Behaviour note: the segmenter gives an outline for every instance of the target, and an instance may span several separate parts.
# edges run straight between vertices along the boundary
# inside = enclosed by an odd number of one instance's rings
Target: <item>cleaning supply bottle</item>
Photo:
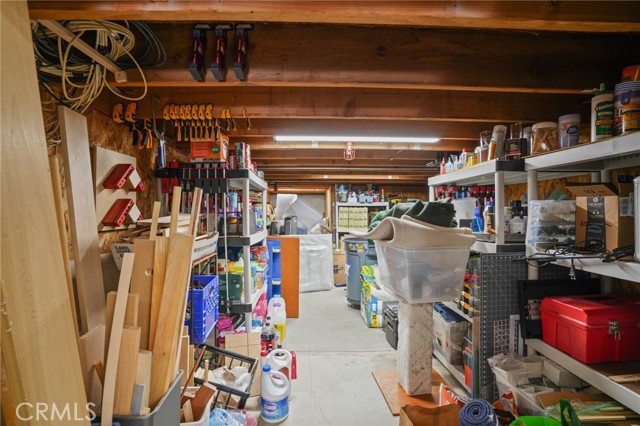
[[[593,142],[608,138],[612,136],[614,131],[614,94],[610,91],[606,91],[604,83],[601,83],[599,89],[595,94],[591,101],[591,142]]]
[[[454,171],[454,164],[452,160],[452,157],[450,156],[447,163],[446,164],[446,173],[449,173]]]
[[[276,328],[276,345],[284,343],[286,330],[286,303],[280,294],[274,294],[268,304],[268,308],[267,312],[269,317],[271,317],[271,324]]]
[[[460,166],[459,168],[463,168],[467,166],[467,161],[468,157],[467,155],[466,148],[463,148],[462,153],[460,154],[458,162],[459,162]]]
[[[495,217],[494,202],[492,201],[488,201],[485,208],[484,213],[484,233],[495,233],[495,229],[494,218]]]
[[[289,381],[293,378],[291,376],[292,364],[292,353],[284,349],[279,348],[274,350],[270,353],[267,356],[266,362],[271,366],[272,370],[283,372]]]
[[[472,220],[472,232],[477,233],[482,233],[484,229],[483,223],[483,219],[481,215],[480,207],[476,207],[474,211],[474,216]]]
[[[285,420],[289,413],[289,395],[290,391],[289,382],[286,375],[278,371],[272,371],[271,365],[267,364],[262,369],[260,398],[261,396],[261,418],[268,423],[279,423]]]
[[[440,173],[441,175],[446,174],[447,170],[446,161],[445,163],[445,159],[443,156],[442,161],[440,167]]]

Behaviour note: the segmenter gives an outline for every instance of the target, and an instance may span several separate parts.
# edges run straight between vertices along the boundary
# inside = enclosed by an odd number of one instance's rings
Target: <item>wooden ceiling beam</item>
[[[381,168],[388,167],[392,167],[396,168],[401,167],[409,168],[424,167],[431,161],[435,161],[435,158],[427,160],[422,159],[410,160],[396,160],[391,162],[385,159],[376,160],[362,159],[357,158],[351,161],[347,161],[341,158],[328,160],[322,159],[305,159],[303,160],[290,158],[289,156],[275,160],[268,160],[257,158],[252,155],[252,160],[259,164],[261,170],[278,170],[294,166],[302,168],[309,167],[333,168],[338,167],[376,167]]]
[[[239,83],[232,71],[227,74],[227,82],[217,83],[209,72],[204,83],[195,83],[188,70],[188,65],[192,58],[192,24],[156,23],[151,26],[167,50],[168,63],[162,67],[144,70],[149,85],[176,88],[185,85],[198,88],[252,86],[316,87],[327,88],[331,85],[364,89],[375,88],[462,90],[500,92],[554,92],[564,94],[595,88],[602,81],[609,87],[620,80],[620,70],[629,64],[628,52],[634,51],[640,39],[640,34],[624,34],[622,28],[614,34],[510,32],[490,30],[460,30],[436,28],[412,28],[271,24],[257,24],[250,38],[248,81]],[[140,78],[135,70],[130,70],[128,85],[141,85]],[[209,64],[213,47],[209,47],[206,57]],[[603,62],[601,52],[607,52],[607,60]],[[522,2],[503,2],[514,6]],[[580,64],[580,72],[576,72],[575,64]]]
[[[407,161],[426,162],[436,157],[434,153],[430,151],[420,151],[401,149],[389,150],[385,151],[358,149],[356,161],[375,161],[380,160],[389,163],[396,161]],[[287,151],[286,159],[298,161],[318,161],[318,162],[339,160],[344,161],[343,156],[343,149],[328,150],[308,149],[296,149]],[[258,159],[265,163],[274,161],[276,162],[283,157],[282,150],[263,149],[251,143],[251,155],[253,159]]]
[[[289,175],[265,174],[265,180],[271,184],[276,183],[291,183],[296,184],[302,182],[346,183],[352,182],[375,183],[383,185],[388,183],[399,184],[404,183],[427,184],[428,177],[435,174],[427,175],[392,175],[390,180],[387,175],[373,175],[369,174],[363,175],[328,174],[326,179],[323,174],[301,175]]]
[[[428,121],[446,121],[459,122],[463,121],[492,123],[499,122],[534,122],[554,119],[568,112],[588,113],[587,96],[577,96],[538,94],[470,92],[447,91],[415,91],[343,89],[236,87],[226,88],[195,90],[193,88],[168,91],[154,91],[152,95],[173,104],[214,104],[214,116],[221,116],[223,108],[227,108],[240,124],[244,124],[242,117],[244,109],[252,119],[337,119]],[[151,102],[140,102],[137,116],[141,118],[152,117]],[[161,116],[164,104],[156,104],[156,116]]]
[[[132,20],[235,22],[280,22],[442,27],[469,28],[482,28],[491,27],[499,29],[537,31],[603,32],[640,31],[640,13],[633,1],[617,2],[614,8],[609,1],[582,1],[554,2],[522,1],[516,2],[494,1],[463,2],[455,1],[323,1],[303,2],[287,0],[273,1],[239,1],[228,0],[224,2],[192,1],[155,1],[151,2],[129,1],[29,1],[31,19],[64,19]]]

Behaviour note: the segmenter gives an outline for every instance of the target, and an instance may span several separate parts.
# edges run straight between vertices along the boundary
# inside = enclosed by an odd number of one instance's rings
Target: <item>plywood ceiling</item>
[[[157,117],[165,103],[213,103],[216,116],[226,106],[237,119],[240,128],[230,134],[231,142],[250,142],[253,156],[269,181],[281,184],[350,182],[422,184],[437,170],[427,167],[440,153],[474,148],[480,132],[499,124],[556,120],[559,115],[578,112],[588,124],[590,91],[604,81],[610,89],[619,81],[622,67],[640,63],[640,6],[635,2],[555,1],[239,1],[201,2],[177,1],[119,2],[29,2],[32,19],[135,19],[147,21],[166,46],[168,61],[164,67],[145,71],[150,93],[140,106],[140,116],[151,116],[152,98],[158,98]],[[256,23],[250,37],[248,80],[239,82],[229,70],[226,82],[217,82],[209,73],[205,82],[195,82],[186,69],[191,58],[191,27],[198,22]],[[275,134],[292,135],[433,136],[443,138],[438,144],[420,146],[370,144],[356,147],[356,159],[350,162],[343,159],[343,144],[333,144],[321,149],[312,149],[309,143],[275,144],[272,138]],[[130,70],[128,83],[116,84],[122,91],[134,93],[142,87],[140,77]],[[240,115],[245,107],[254,125],[249,131]],[[213,36],[209,34],[208,63],[212,55]],[[188,146],[173,141],[180,149]]]

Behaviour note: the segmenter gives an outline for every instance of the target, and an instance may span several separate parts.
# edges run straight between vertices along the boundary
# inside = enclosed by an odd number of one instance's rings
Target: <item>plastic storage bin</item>
[[[575,242],[575,226],[576,208],[575,201],[533,200],[529,202],[529,214],[530,220],[526,235],[527,245],[535,247],[548,248],[558,244],[571,244]]]
[[[219,302],[218,276],[193,276],[194,283],[188,291],[186,315],[184,324],[189,327],[190,336],[194,344],[200,344],[204,342],[212,330],[218,320]]]
[[[386,307],[384,311],[384,317],[383,322],[384,326],[385,338],[392,348],[397,349],[398,339],[398,305]]]
[[[637,304],[615,297],[596,295],[590,296],[560,297],[543,299],[540,309],[542,318],[543,341],[548,344],[568,354],[572,357],[586,364],[614,361],[627,361],[640,360],[640,353],[637,349],[640,338],[640,311]]]
[[[180,420],[180,412],[181,378],[183,373],[180,369],[177,376],[166,393],[156,406],[152,412],[145,416],[113,416],[113,425],[118,423],[122,426],[175,426],[179,424]],[[101,425],[99,417],[92,421],[92,425]]]
[[[467,262],[469,258],[470,249],[452,248],[412,249],[399,248],[376,240],[376,250],[378,254],[380,280],[386,290],[409,303],[445,302],[458,298],[462,291]]]
[[[462,352],[464,344],[464,340],[468,327],[468,322],[458,314],[441,304],[437,303],[433,305],[433,348],[443,355],[450,364],[462,365]]]

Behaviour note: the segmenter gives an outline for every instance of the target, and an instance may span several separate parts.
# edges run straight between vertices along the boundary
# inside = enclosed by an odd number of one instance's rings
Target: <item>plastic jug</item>
[[[266,358],[266,364],[270,365],[273,371],[279,371],[284,374],[288,380],[291,380],[292,362],[293,358],[291,353],[287,350],[281,349],[275,349],[268,354]]]
[[[261,385],[261,416],[264,421],[268,423],[279,423],[287,418],[289,411],[289,395],[290,391],[289,382],[286,375],[278,371],[272,371],[271,366],[267,364],[262,368]]]
[[[278,339],[276,339],[276,345],[281,344],[285,341],[286,327],[286,303],[284,299],[279,294],[275,294],[269,301],[267,315],[271,317],[271,323],[276,329],[278,333]]]

